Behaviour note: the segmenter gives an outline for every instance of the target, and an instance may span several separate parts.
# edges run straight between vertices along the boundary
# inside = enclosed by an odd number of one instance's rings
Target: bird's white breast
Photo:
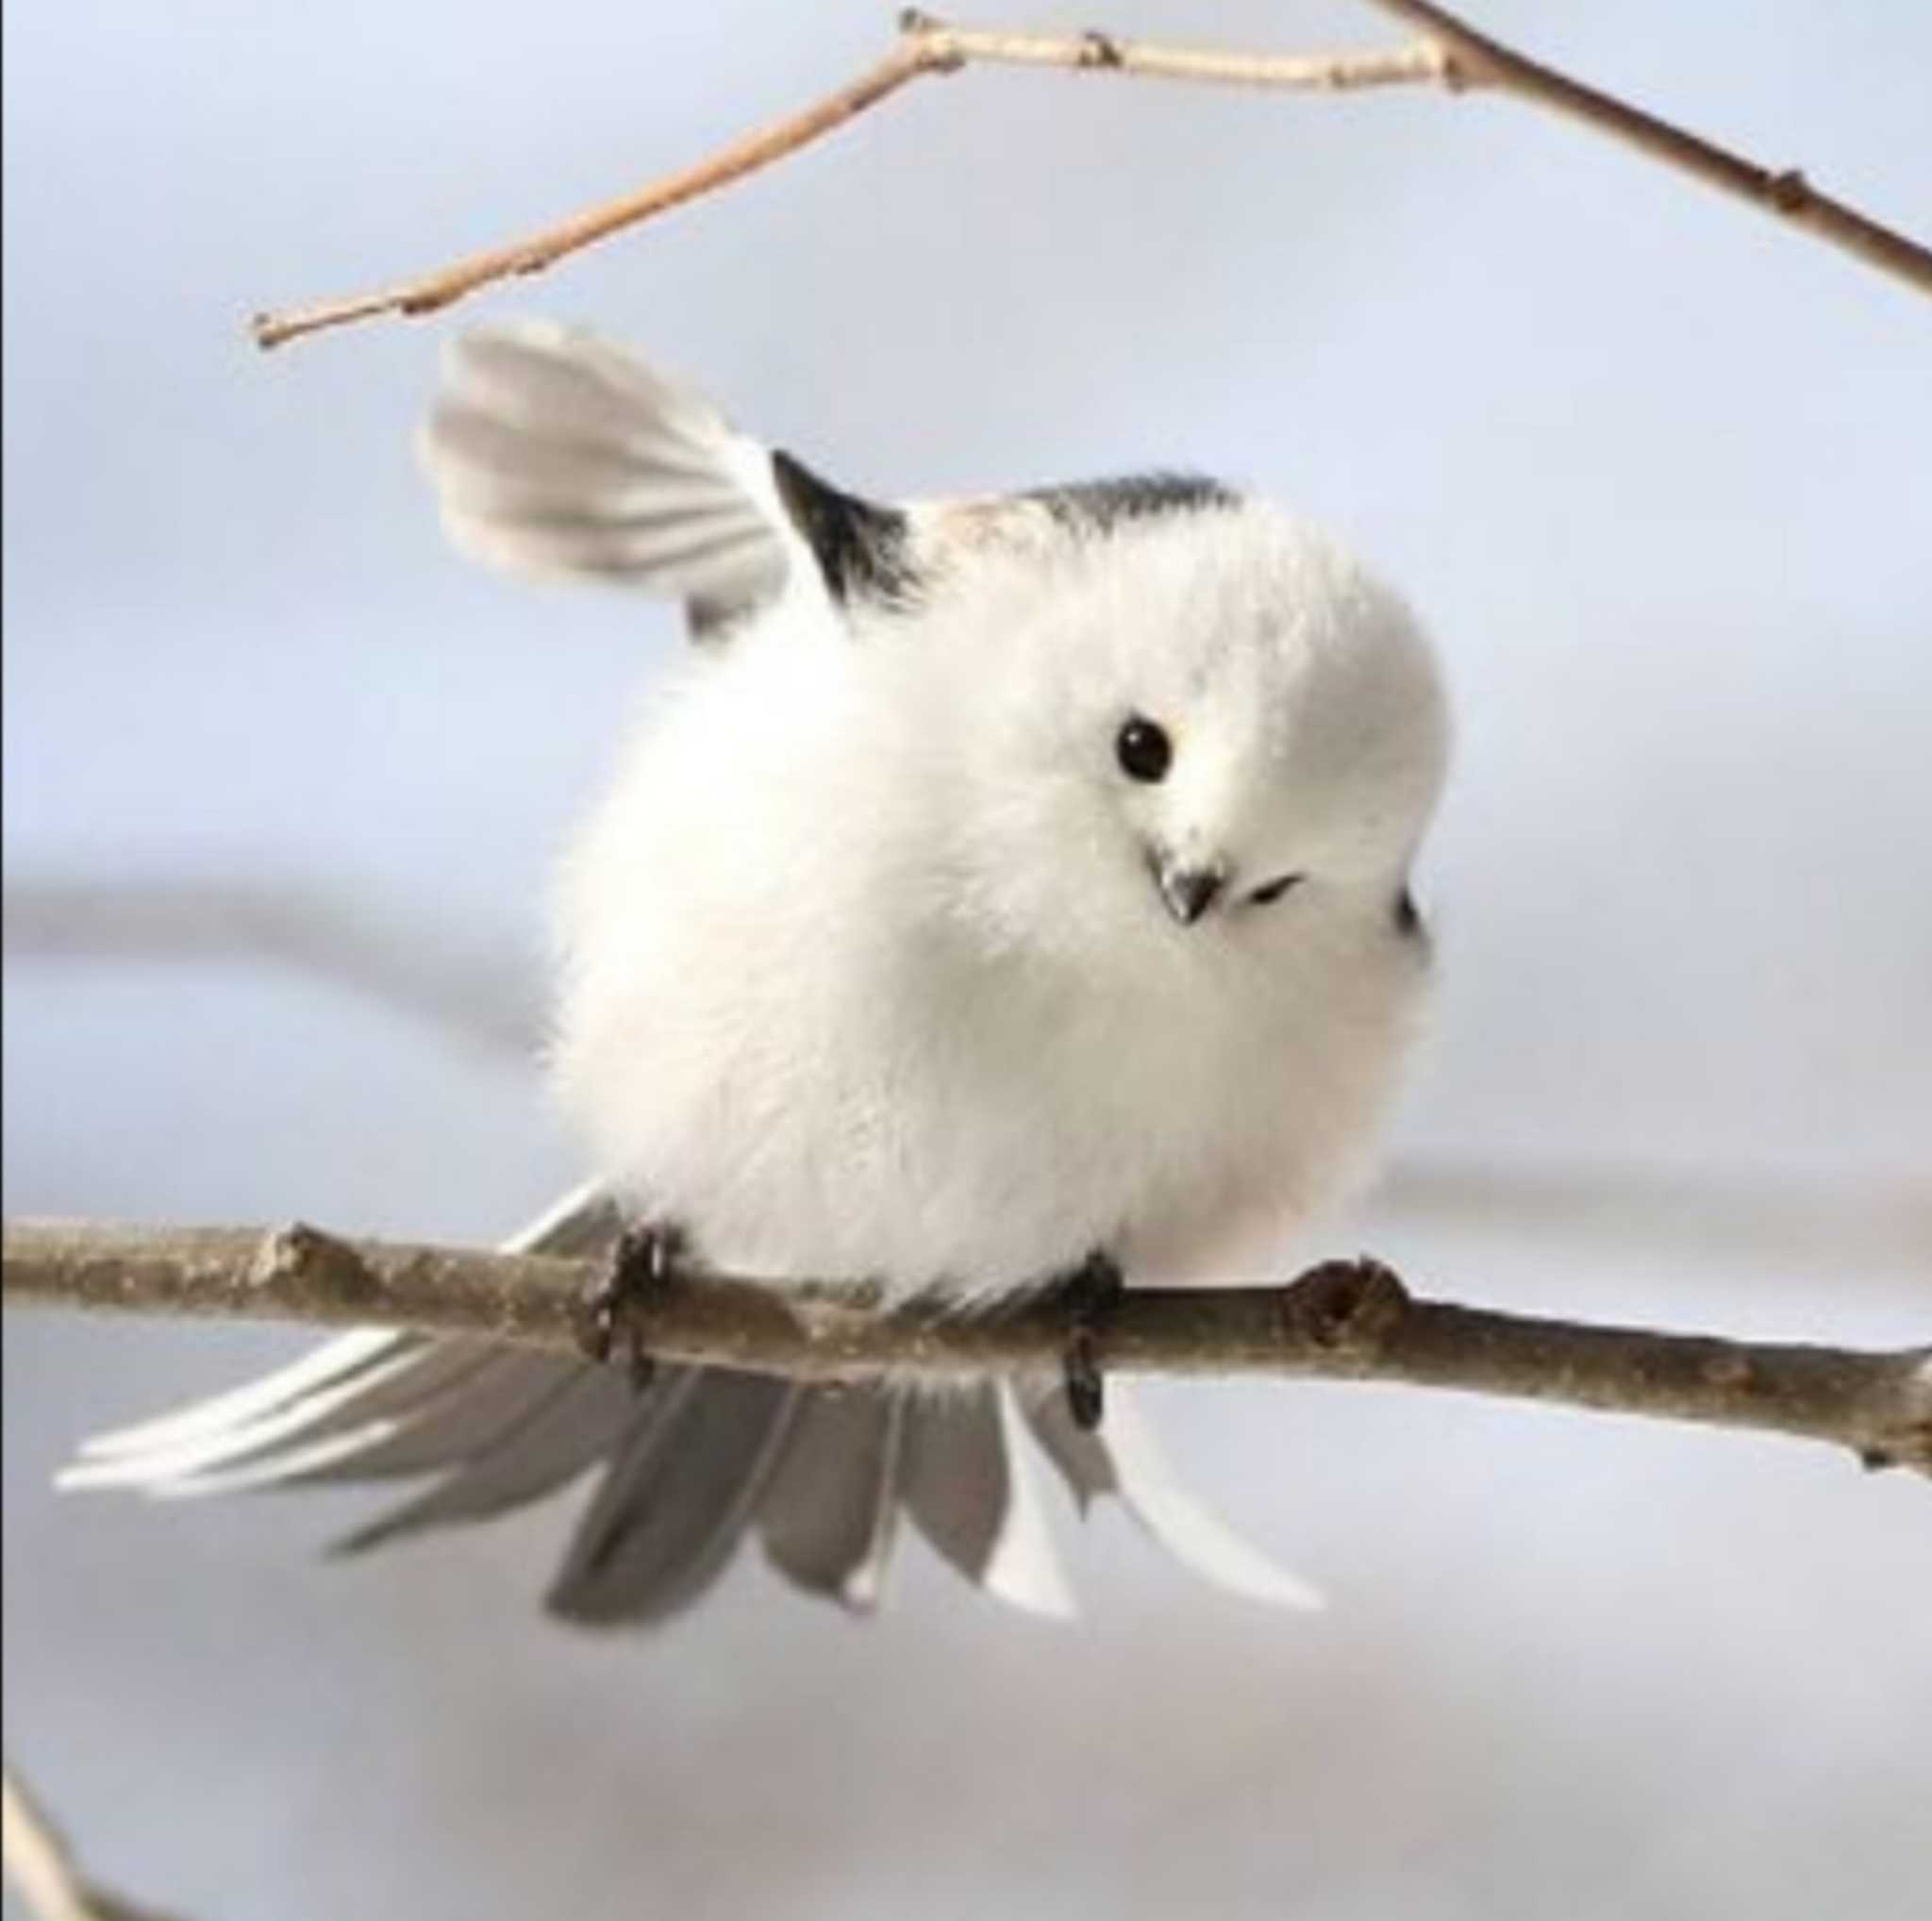
[[[565,963],[553,1055],[557,1091],[611,1181],[640,1211],[684,1224],[709,1261],[741,1272],[815,1278],[874,1278],[899,1293],[938,1285],[980,1297],[1038,1282],[1106,1246],[1139,1278],[1179,1278],[1323,1200],[1354,1161],[1380,1111],[1421,975],[1378,926],[1323,927],[1269,970],[1196,965],[1183,949],[1158,968],[1076,967],[986,946],[952,902],[941,858],[951,792],[928,739],[905,727],[848,636],[798,623],[743,636],[721,660],[693,661],[647,722],[567,864],[558,917]]]

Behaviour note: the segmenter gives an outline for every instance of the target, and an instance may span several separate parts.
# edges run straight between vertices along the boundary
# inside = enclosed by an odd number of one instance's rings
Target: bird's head
[[[1087,955],[1141,953],[1153,942],[1174,957],[1267,953],[1337,911],[1404,917],[1408,871],[1441,790],[1448,750],[1445,705],[1432,653],[1405,608],[1320,533],[1274,509],[1217,492],[1204,503],[1086,530],[1067,527],[963,586],[937,641],[955,654],[947,678],[962,804],[953,809],[954,864],[966,911],[1004,944]]]

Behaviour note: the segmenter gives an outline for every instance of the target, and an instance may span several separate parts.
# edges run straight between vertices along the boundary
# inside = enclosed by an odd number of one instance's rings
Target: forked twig
[[[1130,40],[1101,31],[1052,34],[960,27],[911,10],[902,16],[898,44],[873,67],[800,111],[748,134],[691,166],[530,235],[377,291],[254,317],[250,329],[262,348],[382,314],[416,315],[438,310],[497,280],[541,272],[566,256],[727,185],[805,148],[923,76],[953,73],[968,65],[1020,65],[1188,82],[1332,92],[1418,83],[1510,93],[1571,118],[1655,159],[1744,199],[1925,292],[1932,292],[1932,250],[1816,189],[1795,169],[1771,169],[1521,55],[1424,0],[1369,0],[1422,30],[1422,38],[1394,48],[1294,55],[1222,51]]]

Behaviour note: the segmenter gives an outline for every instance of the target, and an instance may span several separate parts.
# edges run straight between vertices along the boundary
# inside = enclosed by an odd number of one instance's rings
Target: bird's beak
[[[1191,926],[1202,917],[1219,895],[1226,880],[1226,870],[1218,863],[1191,864],[1174,859],[1158,858],[1155,864],[1156,880],[1166,907],[1181,926]]]

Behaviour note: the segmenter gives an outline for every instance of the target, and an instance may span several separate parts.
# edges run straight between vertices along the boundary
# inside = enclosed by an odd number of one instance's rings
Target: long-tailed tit
[[[561,874],[552,1082],[599,1177],[525,1241],[571,1250],[608,1244],[622,1220],[658,1261],[674,1246],[746,1275],[876,1279],[888,1293],[981,1309],[1057,1282],[1227,1278],[1342,1190],[1362,1167],[1424,996],[1430,952],[1408,877],[1443,778],[1448,727],[1435,660],[1403,604],[1315,528],[1215,480],[1164,474],[973,499],[887,505],[858,498],[734,430],[693,393],[580,332],[524,324],[459,338],[422,443],[448,529],[463,551],[515,570],[612,580],[684,599],[696,643],[658,688]],[[434,1474],[426,1489],[357,1537],[365,1543],[517,1507],[602,1464],[550,1604],[583,1621],[654,1620],[701,1594],[748,1531],[795,1583],[861,1608],[876,1597],[902,1512],[958,1567],[1011,1602],[1053,1612],[1069,1605],[1032,1482],[1036,1443],[1082,1499],[1114,1491],[1169,1547],[1223,1583],[1275,1600],[1307,1593],[1186,1495],[1117,1382],[1100,1401],[1074,1312],[1065,1382],[837,1392],[724,1370],[664,1366],[635,1391],[617,1370],[463,1342],[353,1334],[253,1389],[94,1444],[69,1479],[178,1492],[300,1479]]]

